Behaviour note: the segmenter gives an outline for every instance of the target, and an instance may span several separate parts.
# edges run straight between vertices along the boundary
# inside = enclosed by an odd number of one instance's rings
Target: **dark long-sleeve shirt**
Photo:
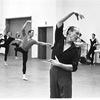
[[[6,48],[8,46],[9,48],[10,43],[14,40],[16,39],[12,37],[7,38],[6,34],[4,37],[4,42],[5,40],[4,44]]]
[[[59,61],[60,62],[64,64],[72,64],[73,68],[73,71],[76,71],[77,70],[78,62],[78,51],[75,45],[74,44],[73,42],[71,45],[67,50],[63,51],[64,45],[64,40],[65,38],[63,34],[63,24],[59,29],[56,25],[55,38],[55,42],[52,53],[52,59],[55,59],[55,55],[58,59]]]
[[[90,44],[91,44],[90,48],[94,50],[96,49],[96,45],[95,45],[97,41],[96,38],[94,40],[90,39]]]

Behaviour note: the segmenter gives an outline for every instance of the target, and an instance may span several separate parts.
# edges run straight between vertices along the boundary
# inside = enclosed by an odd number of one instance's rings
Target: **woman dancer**
[[[15,36],[15,38],[18,40],[14,41],[15,42],[11,44],[14,46],[15,46],[15,48],[19,47],[19,46],[21,42],[21,35],[19,33],[18,31]],[[17,51],[15,51],[15,59],[19,59],[17,56]]]
[[[77,39],[78,38],[80,33],[78,28],[74,26],[70,26],[67,31],[66,33],[66,37],[64,37],[63,32],[64,22],[73,15],[75,15],[79,21],[79,18],[84,18],[84,16],[75,12],[73,12],[69,14],[59,21],[56,26],[55,37],[55,42],[52,53],[52,59],[50,60],[51,64],[50,75],[50,97],[53,98],[71,98],[72,96],[72,72],[76,71],[77,69],[79,57],[78,56],[78,51],[74,43]]]

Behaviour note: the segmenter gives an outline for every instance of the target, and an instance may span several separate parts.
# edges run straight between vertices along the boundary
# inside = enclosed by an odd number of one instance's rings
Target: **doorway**
[[[52,26],[50,27],[38,27],[38,41],[46,42],[49,43],[53,44],[53,27]],[[51,57],[51,52],[52,52],[50,47],[44,46],[39,45],[38,48],[38,58],[43,59],[50,59]]]

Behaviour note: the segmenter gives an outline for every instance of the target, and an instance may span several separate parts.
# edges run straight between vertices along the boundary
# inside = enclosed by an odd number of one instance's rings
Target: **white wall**
[[[2,1],[0,0],[0,33],[2,33]]]
[[[91,38],[91,34],[94,32],[96,35],[98,40],[100,41],[100,27],[99,29],[100,23],[100,16],[99,11],[100,13],[100,6],[99,8],[100,2],[100,0],[2,0],[2,10],[3,16],[1,22],[4,30],[5,24],[5,18],[23,17],[28,16],[32,16],[32,29],[34,29],[36,34],[34,38],[37,39],[38,35],[37,33],[38,33],[37,27],[40,26],[55,26],[55,23],[60,19],[69,13],[73,11],[76,11],[82,13],[85,17],[85,19],[80,21],[77,21],[75,17],[76,16],[73,16],[66,22],[65,27],[70,25],[74,25],[80,27],[81,33],[83,34],[82,37],[85,41],[89,43],[89,39]],[[37,55],[37,47],[34,47],[33,45],[33,51],[35,52],[32,52],[32,57],[36,57]],[[47,22],[47,25],[45,25],[45,22]]]
[[[55,0],[3,0],[3,6],[4,18],[12,18],[17,17],[30,16],[30,14],[33,18],[33,22],[36,22],[33,24],[44,25],[45,21],[49,22],[48,23],[48,24],[52,24],[52,21],[54,24],[55,18]]]

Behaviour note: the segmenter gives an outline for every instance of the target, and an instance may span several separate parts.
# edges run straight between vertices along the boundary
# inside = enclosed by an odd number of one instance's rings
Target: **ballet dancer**
[[[42,45],[51,46],[51,44],[50,43],[40,42],[33,39],[32,38],[34,35],[34,30],[29,30],[27,34],[26,35],[25,28],[27,24],[27,23],[31,23],[31,21],[25,21],[27,22],[23,25],[22,30],[22,34],[24,38],[23,37],[23,41],[18,48],[15,48],[15,50],[21,52],[23,57],[23,66],[22,70],[23,74],[23,80],[27,80],[26,75],[26,65],[28,58],[28,53],[29,49],[33,46],[31,45],[36,45],[34,44],[38,45]]]
[[[9,29],[9,24],[7,24],[5,29],[4,32],[4,43],[2,44],[0,44],[0,48],[3,47],[5,48],[4,63],[5,65],[9,65],[7,63],[7,56],[9,51],[10,43],[15,40],[18,40],[10,36],[12,35],[12,34]],[[7,29],[8,29],[8,30],[7,31]]]
[[[17,40],[11,43],[14,47],[15,45],[15,48],[19,47],[19,46],[21,42],[21,36],[18,31],[15,36],[15,37]],[[15,51],[15,59],[19,59],[17,56],[17,51]]]
[[[63,34],[63,32],[64,22],[73,15],[75,15],[77,18],[77,20],[85,18],[84,17],[84,16],[75,12],[73,12],[69,14],[59,21],[56,26],[55,37],[55,43],[52,49],[53,49],[52,52],[52,59],[48,62],[51,62],[50,77],[50,98],[71,98],[72,96],[72,72],[75,72],[77,69],[79,57],[78,56],[78,51],[74,43],[77,39],[78,38],[80,33],[78,28],[74,26],[70,26],[67,31],[66,34],[66,38]]]
[[[87,54],[87,58],[91,61],[90,66],[93,66],[94,58],[94,56],[96,48],[97,45],[100,44],[96,38],[95,36],[96,36],[93,32],[92,35],[92,39],[90,39],[90,48],[88,53]],[[90,58],[90,56],[91,56],[91,57]]]

